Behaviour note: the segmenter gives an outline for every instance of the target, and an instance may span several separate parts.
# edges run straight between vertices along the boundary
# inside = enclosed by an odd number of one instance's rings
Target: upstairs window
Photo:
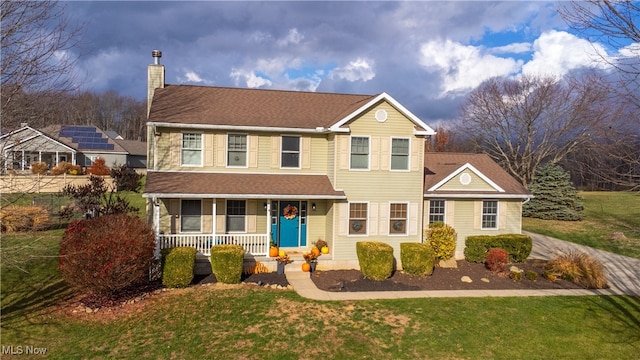
[[[246,167],[247,165],[247,136],[239,134],[229,134],[228,137],[227,150],[227,166]]]
[[[494,200],[489,201],[485,200],[482,204],[482,229],[497,229],[498,227],[497,223],[498,213],[498,202]]]
[[[390,203],[390,218],[389,234],[402,235],[407,233],[407,203]]]
[[[202,134],[198,133],[182,133],[181,161],[181,165],[186,166],[202,166]]]
[[[392,138],[391,159],[391,170],[409,170],[409,139],[403,138]]]
[[[429,224],[437,222],[445,222],[445,200],[429,200]]]
[[[300,137],[294,136],[282,136],[281,143],[281,167],[286,168],[300,168]]]
[[[353,136],[351,139],[350,169],[369,169],[369,137],[359,137]]]

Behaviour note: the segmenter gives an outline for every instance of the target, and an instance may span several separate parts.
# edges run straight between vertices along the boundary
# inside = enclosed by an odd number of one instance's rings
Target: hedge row
[[[488,251],[493,248],[501,248],[505,250],[509,253],[509,258],[510,262],[522,262],[528,258],[532,249],[532,240],[530,236],[519,234],[504,234],[491,236],[486,235],[470,236],[466,238],[464,253],[466,260],[472,262],[485,263]]]

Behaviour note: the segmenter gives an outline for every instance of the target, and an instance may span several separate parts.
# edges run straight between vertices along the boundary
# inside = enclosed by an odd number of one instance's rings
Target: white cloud
[[[522,71],[523,73],[539,75],[561,76],[566,74],[571,70],[584,67],[600,67],[605,66],[600,60],[600,54],[607,54],[602,46],[596,43],[591,43],[586,40],[577,37],[567,32],[551,30],[542,34],[534,43],[534,50],[533,59],[524,65]]]
[[[488,48],[488,52],[494,54],[503,54],[507,53],[516,54],[526,53],[531,51],[532,47],[531,43],[515,43],[507,45],[498,47]]]
[[[247,71],[235,68],[231,70],[230,76],[234,81],[236,86],[252,88],[256,88],[268,86],[272,86],[272,82],[268,79],[264,77],[258,76],[255,72],[251,71]]]
[[[331,71],[332,72],[328,75],[334,78],[338,78],[347,80],[353,82],[360,80],[365,81],[371,80],[376,76],[375,72],[373,68],[374,62],[368,59],[359,58],[355,60],[350,62],[344,67],[339,67]]]
[[[280,46],[285,46],[290,44],[294,44],[294,45],[298,44],[304,39],[304,35],[298,32],[297,28],[292,28],[294,29],[290,29],[286,37],[283,38],[278,40],[277,43]]]
[[[487,53],[482,48],[473,46],[466,46],[450,40],[444,41],[435,40],[424,43],[421,48],[421,65],[430,70],[441,72],[443,79],[441,96],[451,93],[463,92],[473,89],[488,78],[513,74],[519,71],[523,62],[510,58],[501,58]]]

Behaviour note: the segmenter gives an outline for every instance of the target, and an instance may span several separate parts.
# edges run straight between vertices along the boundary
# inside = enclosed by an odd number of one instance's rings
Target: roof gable
[[[426,191],[436,191],[442,188],[448,190],[452,190],[473,191],[476,190],[468,186],[474,182],[474,176],[480,179],[483,183],[487,185],[490,190],[500,192],[506,192],[502,188],[470,164],[466,163],[451,173],[439,182]],[[453,184],[457,181],[454,179],[460,175],[458,184]],[[478,187],[482,188],[484,187],[480,186]]]
[[[425,153],[425,195],[432,195],[437,194],[454,196],[471,195],[475,194],[485,196],[493,194],[497,196],[530,197],[530,193],[514,178],[503,169],[486,154],[452,153]],[[459,177],[463,174],[470,175],[461,182]]]
[[[346,116],[331,126],[330,129],[335,132],[348,131],[348,129],[341,128],[347,123],[376,105],[384,100],[389,103],[418,127],[415,134],[422,135],[434,135],[435,131],[396,100],[385,92],[383,92]]]
[[[44,133],[29,126],[26,126],[13,131],[0,137],[0,143],[3,149],[6,150],[13,149],[19,147],[20,149],[32,151],[69,151],[74,152],[75,150],[71,147]]]

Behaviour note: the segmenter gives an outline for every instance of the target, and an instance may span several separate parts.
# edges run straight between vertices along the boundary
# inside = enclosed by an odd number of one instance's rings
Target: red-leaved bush
[[[100,175],[109,175],[110,171],[109,167],[107,167],[105,163],[105,159],[98,157],[86,171],[87,174]]]
[[[144,282],[148,279],[148,273],[153,257],[155,245],[153,230],[137,216],[119,214],[102,216],[88,220],[74,221],[66,229],[60,244],[59,270],[64,280],[73,285],[91,290],[97,293],[112,293],[132,285]]]
[[[494,248],[489,250],[486,258],[485,265],[490,271],[497,272],[504,271],[505,267],[508,262],[509,256],[508,252],[503,249],[499,248]]]

